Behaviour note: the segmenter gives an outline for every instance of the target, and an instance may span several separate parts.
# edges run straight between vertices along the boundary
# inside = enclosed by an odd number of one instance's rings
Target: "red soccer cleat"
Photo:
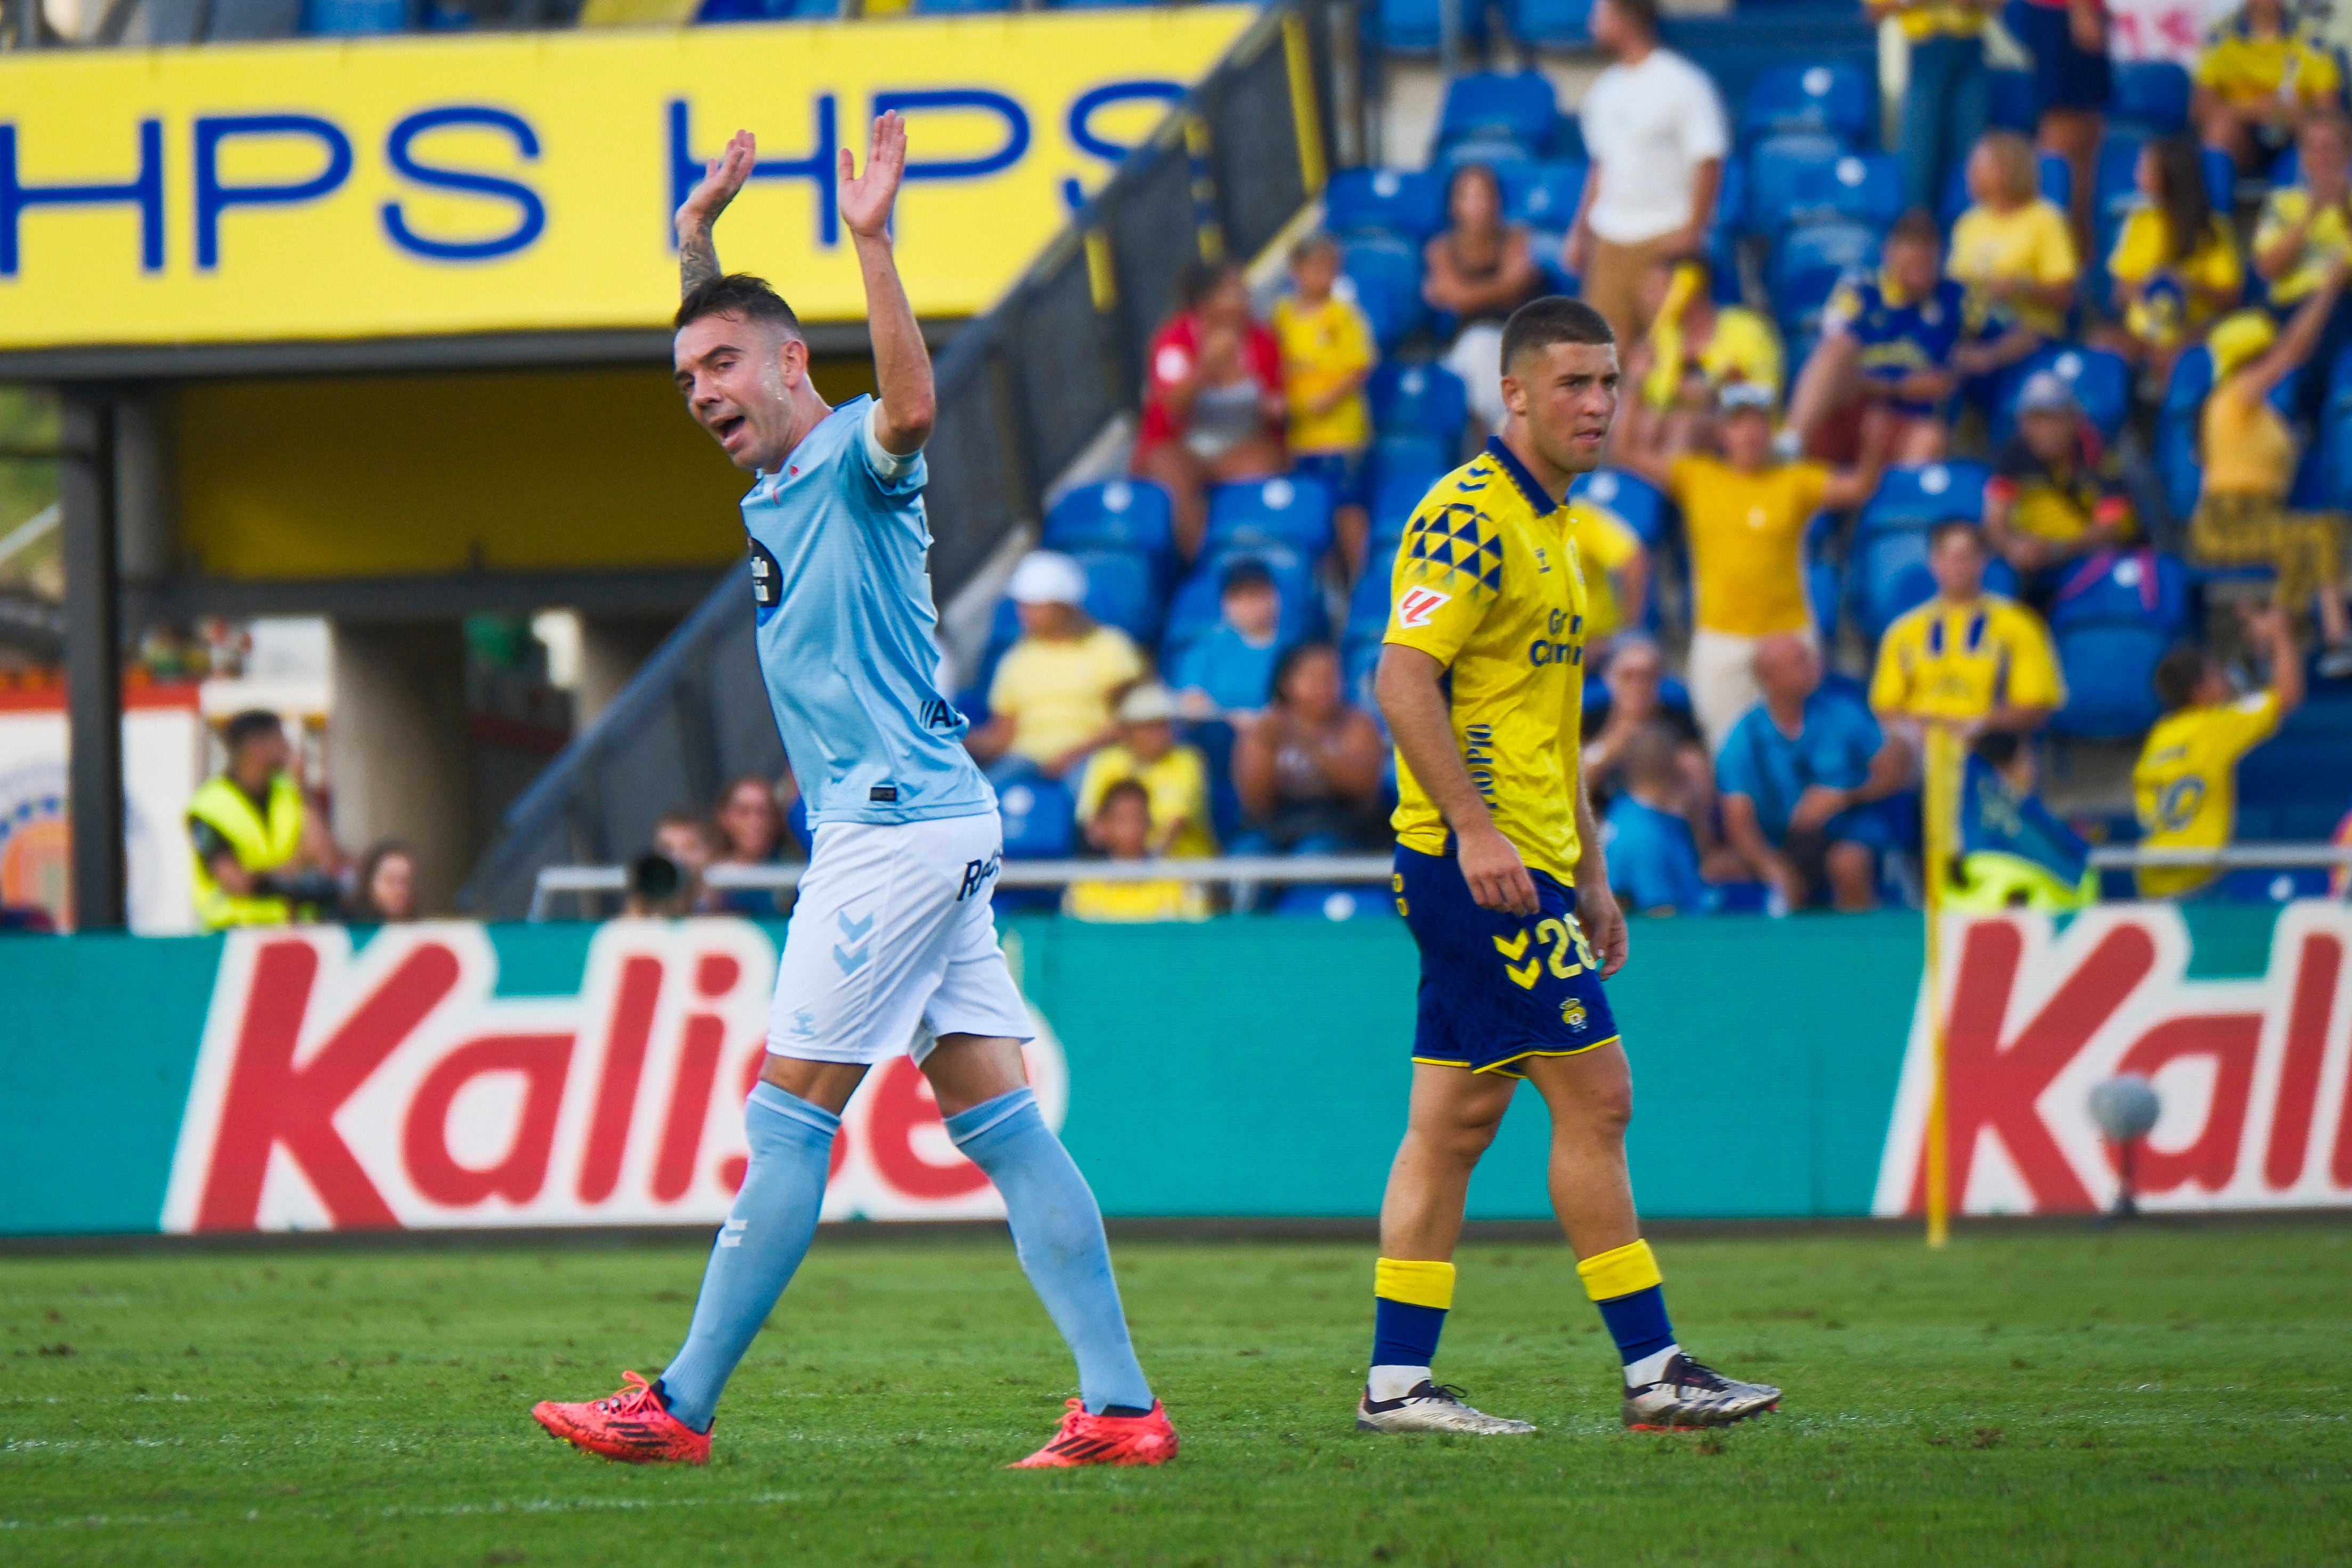
[[[550,1433],[589,1453],[622,1462],[708,1464],[710,1448],[709,1435],[695,1431],[673,1416],[646,1379],[633,1371],[624,1373],[625,1387],[606,1398],[588,1403],[540,1402],[530,1414]]]
[[[1087,1414],[1079,1399],[1067,1400],[1066,1412],[1056,1436],[1039,1451],[1006,1468],[1066,1468],[1098,1464],[1131,1466],[1161,1464],[1175,1458],[1179,1440],[1165,1415],[1163,1405],[1156,1401],[1149,1414],[1134,1416],[1115,1416]]]

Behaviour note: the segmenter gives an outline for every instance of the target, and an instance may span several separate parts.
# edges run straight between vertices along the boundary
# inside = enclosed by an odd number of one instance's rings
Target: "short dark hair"
[[[1338,650],[1330,642],[1319,640],[1307,640],[1296,643],[1284,649],[1276,659],[1269,685],[1270,693],[1276,700],[1285,700],[1284,687],[1296,669],[1308,658],[1319,655],[1327,655],[1338,659]]]
[[[1503,331],[1500,362],[1506,374],[1523,353],[1560,343],[1610,345],[1615,342],[1613,331],[1602,315],[1585,301],[1562,295],[1546,295],[1531,300],[1512,312]]]
[[[1215,261],[1195,259],[1188,262],[1181,277],[1179,292],[1181,308],[1187,310],[1195,310],[1231,276],[1244,271],[1238,264],[1229,259]]]
[[[1925,207],[1912,207],[1900,215],[1888,230],[1888,243],[1909,240],[1940,247],[1943,241],[1942,230],[1932,212]]]
[[[2203,681],[2210,666],[2202,647],[2185,643],[2170,649],[2160,658],[2152,675],[2152,687],[2166,712],[2178,711],[2193,704],[2198,688]]]
[[[802,336],[801,321],[789,305],[766,280],[750,274],[729,274],[699,283],[686,293],[675,316],[673,330],[677,331],[700,319],[712,316],[734,316],[745,321],[767,324],[795,337]]]
[[[1293,264],[1302,262],[1314,256],[1327,253],[1337,255],[1339,251],[1339,242],[1329,230],[1318,228],[1307,233],[1294,243],[1288,255]]]
[[[1220,595],[1228,595],[1239,588],[1249,587],[1275,588],[1276,584],[1273,573],[1265,562],[1254,556],[1246,556],[1233,561],[1223,568],[1220,580]]]
[[[226,748],[233,755],[251,741],[271,735],[283,739],[284,727],[279,716],[271,710],[255,709],[240,711],[228,720],[224,728],[223,738]]]
[[[1928,547],[1931,553],[1942,545],[1947,536],[1957,531],[1965,534],[1981,553],[1990,553],[1979,522],[1974,519],[1963,517],[1948,517],[1933,523],[1928,533]]]
[[[1097,804],[1095,816],[1099,817],[1107,812],[1115,801],[1130,796],[1139,799],[1144,806],[1148,816],[1150,810],[1150,797],[1149,788],[1139,779],[1130,776],[1119,779],[1108,785]]]
[[[1613,8],[1628,20],[1636,24],[1654,37],[1659,30],[1660,7],[1657,0],[1608,0]]]

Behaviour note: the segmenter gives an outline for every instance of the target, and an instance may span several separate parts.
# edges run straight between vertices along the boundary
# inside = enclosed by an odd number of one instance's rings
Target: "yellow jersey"
[[[1565,512],[1497,438],[1490,438],[1485,452],[1441,479],[1426,495],[1408,523],[1392,571],[1391,612],[1383,641],[1423,651],[1445,668],[1453,731],[1465,765],[1496,825],[1530,867],[1571,886],[1581,850],[1575,816],[1588,599]],[[1397,765],[1400,803],[1391,819],[1401,844],[1427,855],[1446,854],[1450,829],[1401,754]]]
[[[1291,451],[1310,454],[1360,450],[1370,442],[1372,427],[1368,403],[1360,387],[1326,412],[1315,412],[1310,405],[1357,374],[1370,370],[1378,358],[1370,325],[1359,307],[1335,296],[1309,308],[1288,294],[1276,300],[1270,325],[1279,346],[1285,393],[1289,407],[1287,442]]]
[[[1566,506],[1568,531],[1582,568],[1588,604],[1585,634],[1588,640],[1609,637],[1622,627],[1623,608],[1618,603],[1612,574],[1641,554],[1644,547],[1631,527],[1616,513],[1586,497],[1573,498]]]
[[[2266,99],[2293,98],[2307,108],[2332,101],[2341,88],[2341,75],[2333,55],[2322,38],[2300,29],[2270,38],[2255,38],[2234,20],[2215,30],[2194,70],[2194,80],[2228,103],[2247,106]]]
[[[2235,769],[2241,757],[2275,731],[2282,719],[2275,691],[2266,690],[2227,704],[2189,707],[2161,718],[2149,732],[2132,776],[2143,847],[2207,847],[2227,844],[2233,832]],[[2137,874],[2141,894],[2153,898],[2168,897],[2200,887],[2219,875],[2215,868],[2194,867],[2146,868]]]
[[[1869,691],[1871,708],[1926,719],[1965,721],[1979,719],[2000,705],[2056,709],[2064,703],[2064,690],[2050,637],[2039,616],[2016,602],[1990,593],[1966,604],[1952,604],[1937,597],[1895,619],[1882,639]]]
[[[1920,40],[1944,36],[1966,38],[1980,36],[1986,28],[1987,8],[1966,0],[1914,0],[1894,5],[1892,12],[1908,39]],[[1875,10],[1874,16],[1885,14]]]
[[[2037,198],[2006,212],[1972,205],[1954,222],[1948,252],[1947,275],[1977,291],[1994,279],[2020,279],[2045,284],[2074,281],[2080,274],[2080,262],[2067,214],[2047,200]],[[2065,336],[2065,310],[2014,302],[2009,311],[2023,325],[2052,338]]]
[[[1067,885],[1062,905],[1063,913],[1077,920],[1108,923],[1129,923],[1206,921],[1212,912],[1207,894],[1201,885],[1171,879],[1147,881],[1079,880]]]
[[[1166,852],[1172,858],[1203,858],[1215,856],[1217,845],[1213,826],[1207,770],[1202,752],[1188,744],[1177,744],[1154,761],[1143,762],[1125,744],[1114,742],[1094,752],[1086,762],[1077,790],[1076,816],[1080,822],[1090,822],[1111,785],[1130,778],[1142,784],[1149,796],[1150,818],[1155,834],[1179,818],[1185,824]]]
[[[1695,370],[1712,390],[1734,384],[1763,386],[1779,400],[1784,374],[1784,355],[1777,332],[1768,318],[1743,307],[1725,306],[1716,310],[1714,328],[1706,345],[1694,351],[1686,344],[1680,320],[1662,316],[1652,324],[1647,340],[1652,352],[1652,366],[1642,384],[1642,396],[1648,405],[1664,412],[1680,402],[1685,382]]]
[[[2304,185],[2274,186],[2265,200],[2252,244],[2256,256],[2267,250],[2308,216],[2309,221],[2292,268],[2268,288],[2269,300],[2275,308],[2298,302],[2319,287],[2336,259],[2352,250],[2352,213],[2346,203],[2335,203],[2313,212],[2311,191]]]
[[[2203,489],[2205,495],[2246,494],[2284,501],[2291,490],[2298,459],[2294,437],[2283,415],[2264,397],[2248,397],[2233,376],[2209,394],[2200,416],[2200,450],[2205,468]]]
[[[1666,489],[1683,511],[1695,590],[1694,624],[1701,629],[1749,638],[1807,628],[1813,621],[1801,551],[1807,524],[1821,507],[1831,470],[1813,461],[1780,464],[1750,475],[1711,457],[1685,456],[1672,463]]]
[[[1115,626],[1097,626],[1076,638],[1053,639],[1024,637],[1003,657],[987,697],[991,712],[1013,720],[1013,752],[1036,762],[1053,762],[1104,732],[1112,722],[1112,706],[1120,689],[1144,676],[1146,667],[1129,637]]]
[[[2126,324],[2131,335],[2144,342],[2165,346],[2198,334],[2243,291],[2244,273],[2232,232],[2219,216],[2211,219],[2205,236],[2185,258],[2173,258],[2168,222],[2160,208],[2142,205],[2128,215],[2109,254],[2108,270],[2116,282],[2143,287],[2161,274],[2177,279],[2186,293],[2184,301],[2142,297],[2127,304]]]

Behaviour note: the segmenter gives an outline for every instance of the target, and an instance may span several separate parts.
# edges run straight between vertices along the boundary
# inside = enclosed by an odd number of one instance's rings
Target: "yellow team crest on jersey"
[[[1570,997],[1562,1003],[1560,1012],[1562,1022],[1572,1030],[1583,1030],[1587,1022],[1587,1011],[1581,1001],[1574,997]]]

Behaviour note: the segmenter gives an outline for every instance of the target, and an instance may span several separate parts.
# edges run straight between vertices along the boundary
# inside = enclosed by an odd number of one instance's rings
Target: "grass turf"
[[[608,1393],[624,1365],[654,1371],[681,1333],[699,1270],[699,1248],[666,1245],[0,1258],[0,1557],[11,1563],[458,1563],[784,1562],[1512,1563],[2315,1563],[2352,1561],[2352,1229],[2316,1223],[2228,1228],[1972,1231],[1933,1257],[1910,1235],[1804,1234],[1662,1244],[1678,1331],[1704,1356],[1789,1390],[1784,1413],[1714,1437],[1627,1435],[1617,1426],[1612,1352],[1559,1246],[1470,1246],[1439,1370],[1488,1407],[1541,1424],[1535,1439],[1369,1438],[1350,1430],[1369,1334],[1370,1247],[1347,1244],[1126,1242],[1116,1248],[1141,1353],[1183,1435],[1182,1457],[1165,1469],[1012,1473],[999,1468],[1048,1436],[1073,1373],[1002,1237],[821,1241],[729,1393],[709,1469],[635,1470],[568,1452],[529,1421],[532,1400]]]

